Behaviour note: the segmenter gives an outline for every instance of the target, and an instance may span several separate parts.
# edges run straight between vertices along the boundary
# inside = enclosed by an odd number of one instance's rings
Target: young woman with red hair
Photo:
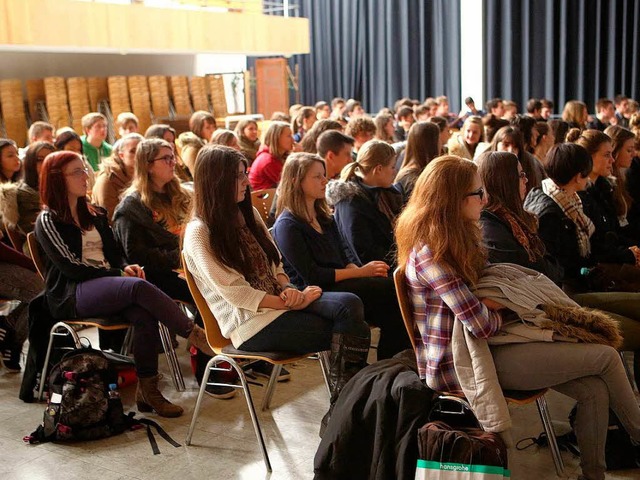
[[[144,270],[137,265],[126,265],[108,223],[105,209],[89,204],[86,196],[88,172],[80,156],[72,152],[56,152],[47,156],[41,170],[40,191],[43,209],[36,222],[35,235],[44,253],[46,301],[52,317],[60,319],[120,315],[130,321],[133,326],[134,357],[139,381],[136,396],[137,407],[141,411],[156,411],[160,416],[175,417],[182,415],[183,409],[165,399],[158,389],[158,357],[159,342],[158,322],[162,322],[172,331],[189,340],[199,348],[209,350],[203,330],[186,317],[172,300],[159,289],[145,280]]]

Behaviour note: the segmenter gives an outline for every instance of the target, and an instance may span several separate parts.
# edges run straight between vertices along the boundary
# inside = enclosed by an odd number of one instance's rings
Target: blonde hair
[[[376,139],[365,142],[358,152],[356,161],[349,164],[344,167],[341,173],[340,181],[348,181],[352,179],[360,172],[366,175],[377,166],[386,166],[395,160],[396,154],[394,149],[386,142]]]
[[[170,204],[164,201],[160,195],[153,191],[149,167],[161,148],[168,148],[173,154],[173,148],[170,143],[161,139],[153,138],[142,140],[138,145],[136,152],[135,176],[132,183],[125,193],[125,196],[132,193],[139,193],[142,203],[151,210],[158,213],[160,220],[166,219],[171,223],[179,225],[186,223],[190,214],[191,206],[191,196],[181,185],[179,179],[175,176],[166,186],[166,195],[170,200]]]
[[[285,209],[290,211],[293,215],[304,222],[309,223],[311,219],[307,211],[305,196],[301,184],[311,168],[316,163],[320,163],[325,169],[326,176],[326,168],[324,160],[318,155],[304,152],[291,154],[285,163],[277,192],[277,205],[276,216],[279,216]],[[316,216],[319,221],[327,221],[331,219],[331,211],[325,199],[315,199],[314,206]]]
[[[571,124],[576,124],[583,128],[585,127],[584,118],[586,112],[587,114],[587,109],[586,104],[581,101],[575,100],[569,100],[565,105],[562,114],[562,120],[563,120]]]
[[[481,117],[473,115],[466,118],[461,129],[463,133],[471,124],[479,125],[481,133],[479,142],[483,142],[485,137],[484,130],[484,125]]]
[[[477,173],[477,165],[471,161],[455,156],[450,155],[437,158],[429,163],[417,180],[415,187],[406,207],[399,217],[395,229],[395,233],[398,251],[398,265],[404,268],[413,249],[420,249],[424,245],[428,246],[435,262],[444,262],[458,275],[471,285],[475,284],[479,278],[487,257],[486,252],[482,246],[482,236],[478,222],[466,219],[462,215],[463,204],[472,186]]]
[[[281,135],[285,129],[291,130],[290,125],[284,122],[274,121],[269,126],[264,135],[263,141],[262,143],[268,147],[271,155],[280,159],[284,160],[290,152],[281,150],[279,144],[279,140]]]

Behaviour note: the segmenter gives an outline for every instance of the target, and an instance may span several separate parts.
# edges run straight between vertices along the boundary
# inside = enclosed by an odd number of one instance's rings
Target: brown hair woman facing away
[[[441,141],[441,133],[437,124],[430,121],[428,122],[418,122],[411,126],[408,136],[406,150],[399,156],[403,156],[399,170],[395,180],[399,185],[406,202],[410,196],[418,177],[428,163],[438,156],[442,148]]]

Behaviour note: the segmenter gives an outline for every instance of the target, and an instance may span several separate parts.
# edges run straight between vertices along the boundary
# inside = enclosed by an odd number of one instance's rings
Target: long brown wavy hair
[[[194,206],[193,215],[203,221],[210,231],[209,244],[216,260],[230,269],[234,269],[246,276],[252,273],[254,268],[249,257],[244,254],[244,248],[240,239],[241,215],[246,225],[262,248],[270,262],[277,265],[280,261],[279,252],[269,236],[265,226],[256,222],[252,205],[250,192],[248,187],[244,200],[238,203],[236,188],[238,176],[238,168],[241,163],[247,169],[247,160],[240,152],[229,147],[210,144],[202,148],[198,154],[194,175]]]
[[[428,246],[433,256],[433,261],[446,263],[451,268],[471,286],[476,283],[486,262],[487,255],[482,245],[482,235],[478,222],[465,219],[462,214],[462,207],[468,192],[472,189],[478,167],[471,161],[455,156],[442,156],[430,162],[418,178],[412,195],[405,209],[399,217],[395,229],[395,233],[398,251],[398,265],[404,268],[413,249],[419,249],[424,245]]]
[[[324,160],[318,155],[304,152],[299,152],[289,156],[284,166],[280,182],[278,188],[276,217],[286,209],[300,220],[309,223],[311,220],[307,211],[305,196],[301,184],[312,166],[316,163],[320,164],[326,169]],[[321,224],[330,221],[332,217],[330,209],[325,199],[315,199],[314,206],[317,219]]]
[[[149,171],[149,167],[162,147],[173,151],[172,145],[167,141],[155,138],[141,140],[138,145],[135,158],[135,174],[131,185],[126,191],[122,197],[135,192],[139,193],[142,203],[151,210],[158,213],[160,218],[177,225],[185,224],[191,211],[191,196],[181,185],[179,179],[175,176],[165,187],[167,196],[160,195],[153,191]],[[165,199],[166,197],[170,198],[170,204]]]

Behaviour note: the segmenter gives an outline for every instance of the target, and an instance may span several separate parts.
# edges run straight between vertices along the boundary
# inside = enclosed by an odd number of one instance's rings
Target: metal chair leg
[[[132,352],[133,336],[133,326],[130,326],[127,330],[121,349],[120,353],[121,355],[130,356],[131,352]]]
[[[556,470],[557,476],[562,477],[564,476],[564,464],[560,450],[558,446],[553,425],[551,419],[550,414],[545,397],[541,395],[536,401],[541,420],[547,437],[549,446]]]
[[[171,335],[167,327],[163,324],[159,323],[159,329],[160,337],[165,354],[171,374],[174,385],[177,391],[180,392],[185,391],[185,385],[183,376],[180,368],[178,359],[171,340]]]
[[[58,322],[53,325],[50,331],[50,336],[42,372],[41,373],[38,395],[38,401],[42,401],[44,390],[44,386],[46,381],[48,366],[53,346],[54,337],[59,336],[66,336],[71,335],[73,339],[76,348],[81,348],[81,343],[79,337],[73,328],[69,325],[63,322]],[[66,333],[59,333],[56,331],[60,328],[64,329]]]
[[[329,351],[322,351],[318,353],[318,359],[320,363],[321,370],[328,393],[330,399],[331,391],[329,381]]]
[[[191,422],[185,443],[190,446],[195,425],[200,409],[202,399],[209,377],[211,369],[220,361],[227,361],[237,373],[240,379],[241,385],[249,411],[256,436],[260,446],[266,468],[268,472],[272,472],[272,468],[257,415],[255,409],[249,388],[243,369],[239,367],[235,360],[225,355],[215,355],[207,364],[204,376],[202,380],[199,393]],[[226,384],[235,388],[239,388],[238,385]]]
[[[270,407],[271,400],[273,396],[277,382],[277,379],[280,374],[283,365],[277,364],[273,364],[272,374],[271,374],[263,400],[262,407],[262,411],[268,410]]]

